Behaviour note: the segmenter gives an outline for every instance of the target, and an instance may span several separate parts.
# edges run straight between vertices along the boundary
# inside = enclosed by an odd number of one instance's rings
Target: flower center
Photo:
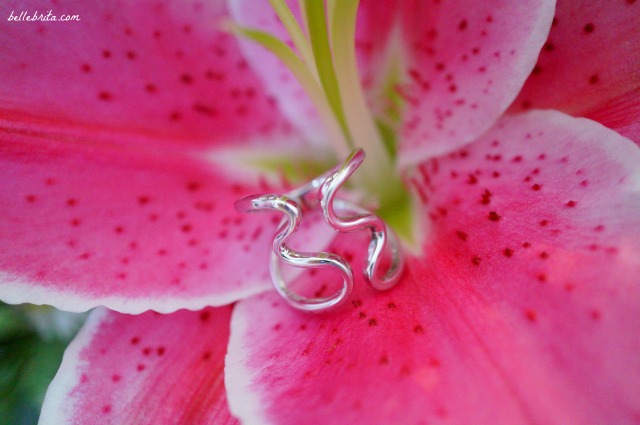
[[[268,0],[287,31],[293,43],[295,50],[273,35],[264,31],[232,25],[234,32],[259,44],[273,53],[286,65],[299,82],[314,104],[327,131],[329,140],[337,158],[345,157],[355,148],[365,149],[367,158],[358,172],[353,177],[355,188],[364,193],[367,201],[377,204],[377,213],[405,239],[411,242],[411,208],[409,196],[395,168],[395,133],[392,126],[384,124],[389,120],[376,120],[368,106],[360,81],[357,65],[355,44],[356,18],[359,0],[298,0],[302,19],[302,28],[284,0]]]

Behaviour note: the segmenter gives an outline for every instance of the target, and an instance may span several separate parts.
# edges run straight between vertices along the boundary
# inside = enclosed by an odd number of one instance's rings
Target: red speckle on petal
[[[536,311],[530,309],[526,309],[524,313],[527,320],[531,322],[536,322],[537,320],[537,315]]]
[[[98,93],[98,98],[103,101],[109,101],[113,99],[113,98],[112,94],[106,91],[102,91]]]
[[[493,211],[490,211],[488,215],[488,219],[491,221],[497,222],[498,221],[501,219],[501,216],[497,213]]]

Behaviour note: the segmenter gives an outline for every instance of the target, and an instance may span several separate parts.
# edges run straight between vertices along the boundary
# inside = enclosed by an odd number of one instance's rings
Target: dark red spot
[[[572,201],[568,201],[566,204],[567,207],[571,208],[575,207],[577,203],[575,202],[577,201],[570,200]]]
[[[117,374],[113,374],[111,378],[113,382],[119,382],[121,380],[121,376]]]
[[[480,264],[481,260],[482,259],[476,256],[474,256],[471,261],[472,261],[473,264],[477,266]]]
[[[550,222],[549,221],[545,219],[546,220],[541,220],[539,223],[539,225],[543,227],[547,226]]]
[[[484,205],[488,205],[490,202],[490,201],[492,194],[489,190],[485,189],[485,190],[482,195],[481,203]]]
[[[209,361],[212,355],[211,351],[207,351],[203,353],[202,357],[201,357],[203,361]]]
[[[498,221],[501,219],[501,216],[495,212],[494,211],[490,211],[488,215],[488,219],[491,221],[497,222]]]
[[[388,356],[383,354],[380,358],[379,360],[379,364],[384,365],[388,364],[389,362]]]
[[[541,189],[541,185],[539,184],[535,184],[530,188],[535,191],[539,191]]]
[[[599,81],[599,76],[596,74],[594,74],[590,76],[588,82],[589,80],[589,84],[594,85],[598,83]]]
[[[536,322],[537,318],[537,314],[536,311],[530,309],[526,309],[524,313],[527,320],[528,320],[531,322]]]
[[[166,350],[165,347],[161,346],[156,349],[157,356],[163,356]]]
[[[357,308],[361,306],[362,306],[362,301],[360,300],[352,300],[352,305],[356,308]]]
[[[540,253],[539,257],[542,259],[546,259],[550,256],[549,255],[546,251],[544,251]]]
[[[386,306],[390,309],[395,309],[397,308],[395,303],[391,302],[393,303],[390,303]]]
[[[468,178],[467,183],[471,185],[476,184],[478,181],[477,177],[475,175],[471,174],[469,174]]]
[[[421,325],[417,324],[419,325],[415,325],[413,329],[413,332],[417,334],[422,334],[424,333],[424,329]]]
[[[512,257],[514,251],[513,250],[509,248],[505,248],[503,251],[504,256],[508,257],[508,258]]]
[[[142,353],[145,357],[146,356],[150,355],[151,351],[151,348],[150,347],[146,347],[142,349]]]
[[[463,31],[467,28],[468,24],[467,20],[462,20],[458,25],[458,30]]]
[[[114,228],[114,232],[118,234],[122,234],[124,232],[124,228],[121,226],[117,226]]]
[[[136,337],[131,338],[130,342],[132,345],[136,345],[140,342],[140,338],[136,336]]]
[[[142,196],[138,197],[138,204],[141,205],[145,205],[149,203],[150,199],[146,196]]]
[[[25,198],[25,200],[29,203],[34,203],[36,201],[37,197],[34,195],[27,195]]]
[[[584,27],[583,29],[585,34],[590,34],[594,31],[595,27],[593,23],[587,23]]]
[[[107,49],[106,49],[102,51],[102,54],[103,58],[107,59],[111,57],[112,55],[111,51]]]
[[[191,231],[192,229],[192,225],[190,224],[185,224],[181,227],[181,231],[185,233],[187,233]]]
[[[542,273],[537,276],[537,280],[543,283],[547,281],[547,277],[546,274]]]
[[[112,408],[110,405],[106,405],[102,407],[102,412],[105,414],[107,414],[111,412]]]
[[[592,320],[597,321],[601,319],[601,313],[599,310],[595,309],[592,309],[589,314]]]
[[[189,85],[193,84],[193,77],[189,74],[185,74],[187,73],[180,75],[180,81],[185,84]]]
[[[200,103],[196,103],[192,105],[193,110],[198,113],[212,117],[217,115],[218,113],[216,109],[210,106],[205,105]]]
[[[137,370],[137,371],[141,372],[141,371],[145,370],[146,366],[143,364],[139,363],[136,368]]]
[[[373,326],[377,326],[377,322],[376,318],[370,318],[368,322],[368,326],[372,327]]]
[[[210,313],[207,311],[203,312],[202,312],[199,317],[200,321],[204,322],[208,321],[210,317]]]
[[[549,52],[553,51],[555,47],[553,43],[549,41],[545,43],[544,48],[547,52]]]
[[[71,207],[75,206],[77,203],[77,201],[75,199],[71,198],[69,199],[67,199],[66,204]]]
[[[106,91],[102,91],[98,93],[98,97],[99,99],[104,101],[108,101],[112,100],[113,97],[112,94]]]
[[[467,241],[468,236],[465,232],[459,231],[456,232],[456,233],[459,239],[461,239],[463,241]]]
[[[145,85],[145,90],[149,93],[156,93],[157,91],[157,87],[153,84],[149,83]]]
[[[190,181],[192,182],[188,182],[186,186],[187,190],[191,192],[194,192],[198,190],[202,187],[202,184],[200,182],[194,181]]]
[[[80,219],[76,218],[75,218],[70,221],[71,226],[76,227],[78,227],[81,223]]]
[[[92,69],[91,65],[85,63],[83,64],[82,64],[80,68],[83,73],[90,73]]]
[[[129,60],[132,60],[136,59],[137,55],[135,52],[131,51],[127,51],[126,54],[126,55]]]

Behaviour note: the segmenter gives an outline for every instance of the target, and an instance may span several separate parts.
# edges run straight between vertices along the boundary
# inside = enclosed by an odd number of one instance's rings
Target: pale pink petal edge
[[[86,346],[87,342],[91,341],[94,336],[99,329],[99,325],[108,313],[108,310],[99,308],[93,311],[89,316],[85,324],[74,339],[67,348],[64,354],[61,366],[47,391],[44,403],[41,412],[38,425],[58,425],[71,423],[72,413],[67,398],[70,393],[80,380],[78,372],[79,368],[76,367],[80,360],[80,353]],[[67,409],[62,408],[66,405]]]
[[[229,408],[232,415],[240,420],[243,425],[262,425],[270,423],[261,410],[261,404],[257,392],[251,388],[252,374],[247,366],[249,359],[247,350],[243,341],[250,324],[247,319],[250,316],[243,311],[247,308],[245,303],[240,302],[235,307],[231,318],[229,343],[225,360],[224,378]]]
[[[96,298],[75,293],[58,291],[37,286],[32,282],[26,281],[22,278],[5,272],[0,271],[0,299],[9,304],[17,304],[28,303],[38,305],[53,305],[59,309],[71,312],[84,312],[99,305],[121,313],[132,314],[139,314],[149,310],[153,310],[163,314],[172,313],[180,309],[196,311],[209,306],[223,306],[259,294],[271,288],[258,283],[251,288],[226,293],[222,295],[214,295],[198,297],[181,298],[177,297],[155,298],[149,297],[134,299],[118,296]]]

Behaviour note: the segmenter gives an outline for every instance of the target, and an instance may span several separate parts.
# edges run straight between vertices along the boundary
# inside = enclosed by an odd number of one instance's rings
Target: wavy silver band
[[[376,290],[385,290],[391,288],[398,282],[403,270],[404,262],[398,239],[395,234],[380,218],[354,203],[336,198],[336,194],[344,182],[351,176],[364,160],[365,155],[363,150],[359,149],[352,152],[346,160],[332,169],[303,186],[283,195],[266,194],[248,196],[236,202],[236,208],[243,213],[264,210],[278,211],[285,215],[274,236],[270,261],[271,278],[277,291],[291,306],[304,311],[321,311],[338,305],[350,297],[353,287],[353,273],[349,264],[339,255],[326,252],[299,252],[290,248],[285,242],[298,230],[305,212],[320,207],[325,221],[337,232],[353,232],[364,229],[370,229],[371,233],[367,259],[363,272],[365,278]],[[291,291],[280,270],[281,262],[300,268],[332,268],[340,274],[343,280],[341,289],[327,297],[305,297]],[[381,257],[387,250],[391,253],[391,264],[383,275],[380,266]],[[337,211],[349,216],[339,216]]]

